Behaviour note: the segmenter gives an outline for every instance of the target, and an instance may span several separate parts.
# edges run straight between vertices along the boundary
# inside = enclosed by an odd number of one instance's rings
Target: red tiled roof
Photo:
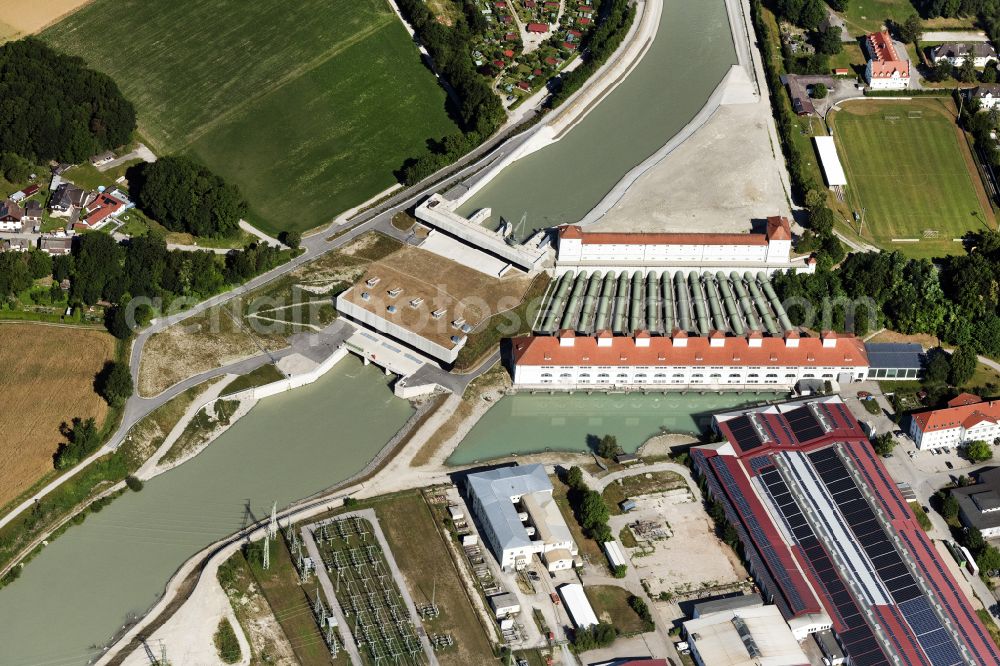
[[[573,346],[561,346],[559,337],[551,336],[516,337],[513,341],[514,359],[518,365],[609,366],[771,366],[779,367],[802,366],[831,367],[867,367],[868,361],[862,342],[853,336],[839,338],[835,347],[824,347],[821,338],[802,338],[797,347],[787,347],[781,338],[763,338],[761,347],[750,347],[745,337],[726,337],[724,346],[712,347],[707,337],[688,337],[686,346],[675,346],[670,337],[651,337],[648,346],[638,347],[632,337],[616,336],[608,346],[598,346],[596,337],[575,336]]]
[[[1000,421],[1000,401],[990,401],[988,402],[969,403],[935,410],[931,410],[913,415],[913,418],[920,430],[924,433],[950,429],[962,426],[967,428],[986,420],[993,422]]]
[[[578,23],[582,25],[588,25],[591,21],[591,19],[586,17],[582,17],[578,18]]]
[[[766,235],[769,240],[791,240],[792,236],[790,226],[788,219],[782,216],[772,216],[767,218],[767,228]]]
[[[767,238],[765,234],[690,233],[632,233],[610,232],[585,232],[576,225],[560,226],[559,239],[580,239],[585,244],[637,244],[650,245],[663,244],[686,245],[767,245]]]
[[[519,81],[516,85],[517,85],[517,87],[523,90],[530,90],[531,85],[524,81]]]
[[[885,61],[898,61],[899,59],[890,35],[887,31],[867,34],[869,47],[876,60]]]
[[[981,403],[982,399],[980,396],[966,392],[963,392],[958,395],[947,402],[948,407],[954,407],[972,404]]]
[[[574,50],[578,47],[574,44],[570,42],[563,42],[562,46],[567,49],[570,50]]]
[[[95,226],[123,208],[125,204],[121,201],[107,193],[101,193],[93,203],[86,208],[87,216],[81,221],[86,225],[91,226]]]
[[[549,31],[549,27],[548,24],[532,22],[526,25],[526,31],[534,33],[545,33]]]
[[[545,63],[551,66],[555,66],[558,64],[558,60],[554,57],[550,56],[545,58]]]
[[[908,60],[900,59],[888,32],[883,31],[876,33],[870,33],[867,37],[868,48],[873,57],[870,63],[872,78],[890,78],[897,73],[904,78],[909,78],[910,73],[909,68],[910,64]]]
[[[493,63],[496,67],[501,68],[505,67],[505,62],[502,60],[498,59],[493,61]]]
[[[511,33],[507,33],[505,36],[505,41],[512,42],[516,42],[517,40],[517,34],[512,32]]]
[[[507,49],[503,51],[503,55],[509,58],[513,57],[515,53],[512,49]]]

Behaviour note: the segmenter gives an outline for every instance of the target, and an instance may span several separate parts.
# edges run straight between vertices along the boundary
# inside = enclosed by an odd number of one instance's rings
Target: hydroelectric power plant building
[[[710,495],[722,504],[743,545],[747,560],[765,598],[777,606],[798,639],[831,628],[849,663],[855,666],[922,666],[997,665],[1000,654],[940,554],[918,523],[858,424],[838,395],[715,415],[714,425],[725,441],[691,449],[694,466],[706,482]]]

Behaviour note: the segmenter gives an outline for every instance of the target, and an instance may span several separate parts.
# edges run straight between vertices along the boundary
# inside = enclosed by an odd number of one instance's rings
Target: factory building
[[[860,666],[889,666],[896,663],[923,666],[994,665],[1000,662],[1000,654],[942,557],[918,523],[857,422],[838,395],[717,414],[713,423],[723,441],[691,449],[694,466],[738,533],[751,570],[766,600],[776,605],[798,639],[831,629],[848,663]]]
[[[512,339],[511,349],[514,386],[525,388],[618,390],[629,388],[771,388],[791,388],[804,379],[846,383],[864,380],[869,368],[863,344],[854,336],[825,332],[822,337],[805,337],[791,330],[782,337],[765,337],[757,330],[745,336],[729,337],[718,330],[705,337],[691,337],[679,330],[669,337],[654,337],[644,330],[633,336],[615,336],[608,330],[593,336],[578,336],[567,330],[556,336],[532,336]]]
[[[592,232],[575,225],[559,227],[556,268],[557,275],[570,270],[633,271],[656,267],[672,267],[679,270],[711,270],[739,268],[749,268],[770,273],[776,270],[812,270],[815,264],[806,259],[792,260],[792,236],[790,224],[787,218],[775,216],[768,218],[765,231],[752,233],[644,233]]]
[[[572,568],[578,549],[557,505],[552,497],[553,487],[542,465],[530,465],[499,468],[467,475],[466,486],[473,513],[477,519],[482,536],[504,571],[524,570],[533,554],[539,554],[550,572]]]
[[[780,611],[773,605],[735,608],[708,613],[683,623],[684,634],[687,639],[692,658],[698,666],[756,666],[761,663],[770,666],[810,666],[810,661],[782,617]]]

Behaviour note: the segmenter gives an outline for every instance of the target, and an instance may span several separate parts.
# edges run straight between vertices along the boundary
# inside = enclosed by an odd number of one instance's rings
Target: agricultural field
[[[293,3],[247,3],[237,0],[136,3],[126,12],[118,11],[117,0],[97,0],[42,33],[43,38],[59,49],[85,58],[91,66],[112,76],[138,110],[140,134],[156,153],[188,153],[241,187],[250,204],[249,220],[272,234],[285,229],[308,230],[397,183],[393,173],[408,158],[425,154],[428,140],[457,130],[445,111],[445,92],[422,62],[416,48],[386,0],[298,0]]]
[[[854,211],[865,209],[863,236],[878,245],[916,257],[930,257],[963,252],[962,243],[954,241],[968,232],[995,227],[995,220],[966,139],[955,123],[954,107],[948,99],[918,99],[856,102],[846,104],[830,117],[833,132],[847,176],[847,202]]]
[[[6,398],[4,408],[0,413],[0,506],[7,504],[53,469],[53,456],[63,438],[59,430],[61,424],[75,417],[94,417],[100,426],[107,412],[107,404],[93,389],[94,378],[106,362],[114,358],[115,340],[105,331],[11,322],[0,328],[5,343],[0,351],[0,394]]]
[[[0,0],[0,43],[20,38],[35,33],[84,5],[91,0]]]

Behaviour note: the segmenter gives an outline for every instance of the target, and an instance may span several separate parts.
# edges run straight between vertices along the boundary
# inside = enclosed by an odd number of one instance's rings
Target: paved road
[[[129,153],[95,168],[100,172],[105,172],[129,161],[137,159],[141,159],[148,163],[156,162],[157,156],[147,147],[143,144],[139,143],[134,151]]]

